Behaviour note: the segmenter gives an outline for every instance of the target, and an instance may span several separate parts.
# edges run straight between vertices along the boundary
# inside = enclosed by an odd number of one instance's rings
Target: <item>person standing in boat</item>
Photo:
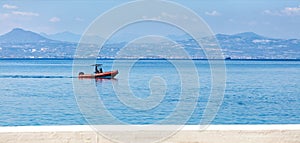
[[[98,70],[97,64],[95,67],[95,72],[96,74],[101,72]]]
[[[103,73],[102,67],[101,66],[99,71],[98,69],[98,65],[95,65],[95,71],[96,75],[98,73]]]

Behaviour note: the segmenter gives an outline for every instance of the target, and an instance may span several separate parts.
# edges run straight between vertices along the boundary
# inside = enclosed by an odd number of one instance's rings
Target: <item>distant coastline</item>
[[[216,34],[215,37],[218,40],[221,52],[226,60],[296,60],[300,59],[300,39],[282,39],[270,38],[251,32],[246,32],[230,35],[220,34]],[[10,32],[0,36],[0,58],[7,59],[73,59],[74,55],[76,52],[78,45],[77,43],[67,42],[63,42],[69,37],[67,36],[59,40],[48,39],[40,34],[18,28],[16,28]],[[183,35],[173,39],[180,46],[184,47],[184,50],[188,53],[190,58],[196,60],[207,60],[205,52],[193,39],[187,35]],[[102,59],[116,59],[118,51],[122,50],[128,41],[121,39],[113,43],[107,43],[101,48],[101,52],[83,56],[85,57],[99,57]],[[148,49],[147,54],[155,52],[153,47],[162,46],[160,45],[173,47],[165,43],[153,44],[145,43],[141,44],[133,44],[131,48],[136,49],[134,53],[127,53],[129,57],[121,58],[126,60],[133,59],[154,59],[167,56],[162,52],[159,54],[152,57],[144,56],[146,57],[141,57],[143,50],[137,50],[141,47]],[[177,53],[176,51],[168,51],[169,59],[185,59],[186,57]],[[83,44],[82,46],[89,48],[94,48],[95,45],[91,44]]]
[[[209,60],[216,60],[233,61],[300,61],[300,59],[179,59],[173,58],[175,59],[156,58],[97,58],[97,60],[204,60],[202,61]],[[96,60],[93,58],[0,58],[0,60]]]

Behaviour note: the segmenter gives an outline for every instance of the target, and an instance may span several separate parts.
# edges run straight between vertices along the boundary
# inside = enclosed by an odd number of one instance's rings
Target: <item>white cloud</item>
[[[75,19],[76,21],[80,21],[80,22],[85,20],[81,19],[83,18],[77,17]]]
[[[287,7],[282,10],[281,9],[281,13],[282,13],[289,16],[296,15],[300,15],[300,6],[296,7]]]
[[[51,22],[59,22],[61,19],[57,17],[52,17],[52,18],[48,20]]]
[[[17,11],[13,11],[12,14],[14,15],[27,16],[39,16],[39,14],[37,13],[29,12]]]
[[[18,7],[14,5],[4,4],[2,7],[6,9],[17,9]]]
[[[210,12],[205,12],[206,15],[213,16],[220,16],[221,14],[215,10],[214,10]]]
[[[270,15],[277,15],[277,13],[275,14],[276,13],[270,10],[265,10],[264,9],[263,14]]]
[[[282,16],[300,16],[300,6],[296,7],[286,7],[283,9],[279,11],[264,10],[263,13],[267,15]]]

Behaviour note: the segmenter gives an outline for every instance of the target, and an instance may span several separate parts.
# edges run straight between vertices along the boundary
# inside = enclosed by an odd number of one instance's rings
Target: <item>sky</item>
[[[171,2],[177,3],[192,10],[200,16],[209,26],[214,33],[219,34],[233,34],[245,32],[254,32],[261,35],[274,38],[282,38],[286,39],[291,38],[295,38],[300,39],[300,0],[223,0],[175,0]],[[0,0],[0,35],[4,34],[10,31],[14,28],[21,28],[35,32],[51,34],[67,31],[81,35],[96,18],[107,11],[113,8],[130,1],[120,0],[39,0]],[[141,27],[135,28],[137,33],[146,30]],[[157,29],[162,30],[168,30],[168,28],[163,28],[157,25]]]

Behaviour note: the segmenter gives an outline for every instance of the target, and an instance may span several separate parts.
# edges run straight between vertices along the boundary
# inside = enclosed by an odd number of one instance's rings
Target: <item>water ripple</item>
[[[75,78],[71,76],[60,76],[46,75],[0,75],[0,78]]]

